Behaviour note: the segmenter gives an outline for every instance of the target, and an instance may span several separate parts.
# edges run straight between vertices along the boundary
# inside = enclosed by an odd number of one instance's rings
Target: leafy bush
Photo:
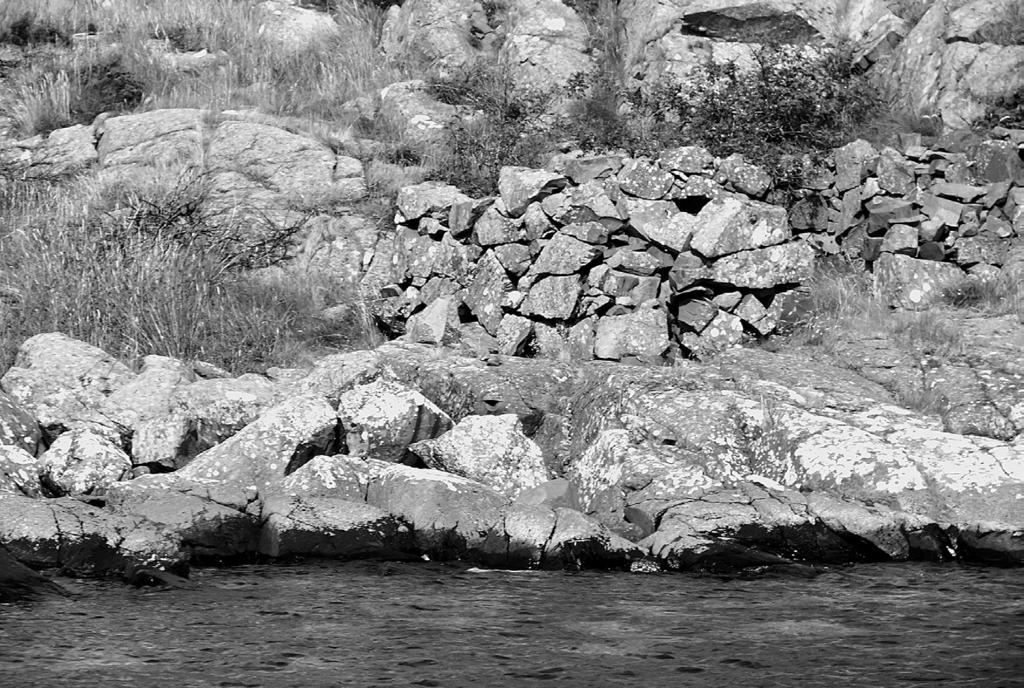
[[[506,165],[535,166],[541,164],[543,154],[550,150],[551,141],[544,123],[548,106],[554,100],[551,93],[540,91],[526,91],[515,88],[507,67],[478,63],[448,78],[436,78],[428,82],[431,94],[443,102],[462,106],[475,112],[472,116],[461,119],[450,127],[445,146],[434,151],[436,176],[472,194],[486,195],[495,193],[499,169]]]
[[[856,128],[876,111],[879,100],[869,83],[853,69],[848,51],[837,49],[765,45],[753,51],[753,68],[745,69],[735,62],[720,64],[708,62],[694,69],[681,84],[669,80],[620,93],[617,98],[625,104],[624,121],[617,121],[613,115],[615,98],[600,76],[581,106],[581,114],[598,115],[593,119],[577,116],[572,133],[591,148],[622,148],[632,152],[652,152],[676,145],[700,143],[719,157],[741,152],[747,159],[767,166],[778,176],[787,177],[786,161],[807,154],[823,154],[849,140]],[[583,77],[577,83],[577,94],[588,85]]]

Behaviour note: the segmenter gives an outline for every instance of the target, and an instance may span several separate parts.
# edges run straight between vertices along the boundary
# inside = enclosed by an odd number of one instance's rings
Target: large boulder
[[[420,393],[396,382],[378,380],[355,387],[340,396],[338,414],[345,437],[346,453],[368,459],[374,459],[392,462],[411,462],[408,450],[413,443],[433,438],[446,432],[453,423],[448,415]]]
[[[41,457],[39,463],[41,484],[53,496],[102,494],[112,484],[126,477],[132,466],[130,457],[113,441],[110,435],[84,428],[76,428],[60,435]]]
[[[115,485],[108,491],[106,504],[109,512],[146,524],[142,531],[155,530],[164,541],[175,544],[190,561],[209,562],[231,562],[257,550],[261,531],[261,521],[258,513],[252,513],[256,490],[236,490],[227,485],[212,483],[179,484],[173,489],[168,489],[166,484],[154,475]]]
[[[264,524],[259,548],[261,553],[274,558],[295,555],[351,559],[369,557],[409,557],[413,552],[413,536],[408,526],[399,518],[369,504],[330,497],[299,497],[279,495],[264,500],[262,506]]]
[[[127,367],[100,349],[60,333],[46,333],[29,337],[19,348],[14,364],[0,380],[0,386],[14,401],[31,414],[44,429],[55,435],[79,421],[97,420],[95,412],[110,395],[133,379],[134,375]]]
[[[470,416],[463,419],[449,431],[435,439],[419,442],[411,447],[411,451],[420,456],[429,467],[457,474],[480,482],[512,499],[516,498],[521,492],[547,481],[550,477],[540,447],[523,433],[522,422],[515,414],[488,416]]]
[[[339,37],[341,33],[340,28],[330,14],[299,6],[289,0],[265,0],[255,5],[256,17],[261,21],[260,32],[262,37],[273,46],[288,52],[299,53],[319,44],[327,44]]]
[[[409,0],[399,5],[390,6],[381,34],[381,47],[389,57],[410,60],[440,71],[442,75],[451,74],[470,65],[483,52],[473,32],[490,33],[483,7],[475,0]]]
[[[188,384],[176,386],[171,393],[169,413],[157,418],[157,422],[172,426],[178,418],[185,421],[188,435],[175,453],[174,462],[180,466],[192,459],[197,454],[226,440],[255,420],[279,400],[276,385],[266,378],[252,373],[234,378],[200,379]]]
[[[453,559],[473,557],[489,538],[502,532],[502,511],[508,501],[505,496],[474,480],[432,469],[419,469],[397,464],[383,472],[368,488],[367,503],[402,518],[412,526],[417,548],[434,558]]]
[[[509,6],[505,40],[500,53],[500,59],[507,61],[513,82],[518,88],[528,91],[557,91],[564,88],[577,75],[587,75],[595,65],[589,54],[589,34],[584,23],[572,8],[556,0],[514,0]]]
[[[185,484],[191,481],[214,481],[240,489],[271,490],[287,475],[317,455],[333,453],[337,443],[338,418],[334,409],[321,396],[299,395],[288,399],[269,409],[231,438],[197,456],[191,463],[171,474],[156,477],[165,478],[169,486]]]
[[[99,509],[72,498],[40,500],[0,492],[0,544],[18,560],[34,568],[58,568],[73,575],[123,575],[137,568],[164,568],[177,571],[187,570],[187,557],[174,540],[166,537],[166,533],[141,519]]]
[[[945,292],[958,285],[964,278],[964,273],[956,264],[912,258],[906,255],[887,253],[881,255],[875,264],[874,275],[874,284],[875,288],[884,301],[890,305],[907,309],[917,310],[942,301]]]
[[[707,258],[715,258],[741,251],[762,248],[783,243],[791,238],[785,209],[760,202],[730,197],[723,197],[711,201],[698,214],[694,222],[695,230],[689,245],[690,249]]]
[[[198,451],[194,445],[189,446],[190,432],[196,430],[188,417],[175,408],[175,394],[179,386],[187,385],[196,379],[192,367],[179,359],[151,355],[143,358],[142,366],[137,376],[106,399],[101,411],[102,415],[112,419],[131,434],[131,451],[133,464],[174,470],[190,458],[188,451]]]

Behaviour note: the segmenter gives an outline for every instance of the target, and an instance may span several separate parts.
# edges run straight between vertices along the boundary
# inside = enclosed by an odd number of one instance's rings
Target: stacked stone
[[[790,209],[790,222],[795,231],[820,233],[809,239],[826,254],[840,252],[863,259],[874,272],[877,288],[894,307],[920,308],[936,301],[945,290],[961,283],[965,279],[995,279],[1024,258],[1020,238],[1024,233],[1024,130],[994,129],[996,138],[961,147],[959,151],[925,147],[919,135],[901,136],[899,149],[885,146],[880,150],[860,139],[835,150],[831,167],[804,179],[803,198]]]
[[[794,239],[785,210],[763,201],[772,186],[768,173],[737,155],[717,160],[699,147],[685,147],[667,151],[655,160],[609,156],[561,159],[549,170],[507,167],[501,171],[498,198],[472,199],[451,186],[433,182],[406,187],[399,193],[394,259],[393,310],[408,314],[407,336],[414,341],[432,343],[469,342],[477,351],[561,358],[660,361],[678,354],[719,349],[740,342],[747,334],[764,335],[776,328],[787,293],[810,276],[816,251],[806,242]]]

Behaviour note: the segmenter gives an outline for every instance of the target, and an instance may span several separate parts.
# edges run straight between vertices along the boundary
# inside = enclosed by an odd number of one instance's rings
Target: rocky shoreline
[[[800,351],[730,350],[710,363],[684,361],[664,368],[509,357],[469,358],[443,348],[396,342],[371,350],[326,356],[310,370],[271,369],[266,376],[230,376],[209,366],[150,355],[136,374],[97,348],[52,332],[27,339],[2,382],[0,478],[0,546],[33,569],[56,569],[78,576],[127,576],[146,570],[187,576],[189,564],[304,557],[458,560],[499,568],[663,570],[734,572],[863,561],[952,560],[1001,565],[1024,564],[1024,444],[947,431],[937,419],[899,407],[884,386]]]

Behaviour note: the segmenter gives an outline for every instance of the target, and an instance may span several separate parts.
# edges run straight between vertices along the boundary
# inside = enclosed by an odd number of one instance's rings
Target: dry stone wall
[[[417,342],[451,344],[459,341],[478,351],[560,358],[659,361],[721,349],[749,337],[768,335],[793,308],[820,255],[844,253],[874,271],[877,288],[894,307],[922,308],[965,279],[994,279],[1005,273],[1024,276],[1024,131],[996,130],[999,137],[958,152],[924,146],[919,136],[903,136],[899,149],[856,141],[836,150],[827,164],[808,172],[789,209],[767,202],[775,198],[771,176],[739,155],[718,160],[697,146],[672,149],[655,159],[561,156],[545,170],[511,167],[502,169],[497,198],[474,199],[452,186],[432,181],[408,187],[399,192],[392,259],[395,283],[386,289],[391,314],[405,322],[406,337]]]

